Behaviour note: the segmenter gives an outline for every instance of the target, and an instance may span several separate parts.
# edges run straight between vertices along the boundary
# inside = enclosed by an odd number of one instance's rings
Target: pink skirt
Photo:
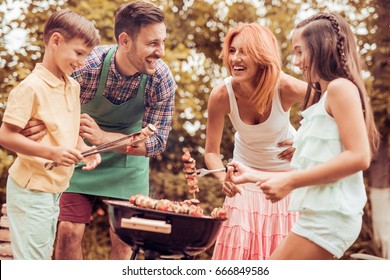
[[[283,239],[290,231],[298,216],[298,212],[288,212],[289,196],[275,203],[265,199],[264,195],[260,189],[252,183],[247,184],[241,184],[244,188],[242,195],[238,194],[232,198],[226,197],[224,207],[227,211],[227,219],[221,227],[216,241],[212,258],[214,260],[267,260]]]

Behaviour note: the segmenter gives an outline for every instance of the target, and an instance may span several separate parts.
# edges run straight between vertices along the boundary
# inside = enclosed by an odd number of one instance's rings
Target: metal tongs
[[[99,153],[104,153],[116,150],[116,149],[121,148],[128,146],[135,146],[138,144],[143,142],[149,137],[155,133],[156,129],[155,125],[149,123],[148,126],[138,132],[131,134],[125,136],[113,141],[103,144],[97,146],[83,152],[80,154],[84,157]],[[48,162],[43,165],[47,170],[51,170],[55,167],[59,166],[59,164],[54,162]]]

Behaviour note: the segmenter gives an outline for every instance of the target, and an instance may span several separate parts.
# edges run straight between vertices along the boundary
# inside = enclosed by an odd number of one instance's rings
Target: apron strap
[[[140,85],[137,92],[137,96],[141,96],[144,97],[144,94],[146,85],[147,77],[149,77],[145,74],[143,74],[141,80]]]
[[[113,46],[115,47],[111,47],[106,56],[104,60],[102,70],[100,76],[99,83],[96,95],[101,95],[103,94],[106,83],[108,76],[108,72],[111,60],[111,59],[117,48],[117,46]]]

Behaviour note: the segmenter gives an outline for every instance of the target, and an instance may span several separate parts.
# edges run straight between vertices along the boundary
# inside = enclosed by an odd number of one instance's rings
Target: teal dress
[[[79,193],[116,198],[127,199],[134,194],[149,195],[149,158],[141,156],[132,156],[117,152],[101,153],[102,161],[94,170],[86,171],[81,169],[82,165],[77,165],[74,174],[71,179],[70,186],[66,192]],[[142,120],[145,112],[144,101],[144,95],[147,76],[142,74],[141,82],[136,97],[133,99],[118,105],[113,104],[103,96],[104,89],[107,79],[109,65],[116,48],[112,48],[105,58],[97,92],[95,97],[89,103],[82,105],[81,111],[90,115],[104,131],[128,134],[138,132],[142,127]]]

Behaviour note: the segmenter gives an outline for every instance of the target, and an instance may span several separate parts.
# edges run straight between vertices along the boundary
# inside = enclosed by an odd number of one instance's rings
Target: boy
[[[85,163],[84,170],[94,169],[100,162],[101,158],[99,154],[83,158],[81,151],[88,148],[79,135],[80,115],[80,85],[69,76],[76,68],[82,66],[86,57],[96,45],[100,44],[100,38],[93,24],[83,17],[69,10],[62,10],[54,13],[46,23],[43,34],[45,47],[45,51],[42,63],[38,63],[32,73],[15,88],[11,91],[0,130],[0,145],[19,154],[10,169],[7,184],[7,213],[9,218],[11,241],[14,259],[51,259],[56,230],[59,209],[58,205],[60,194],[68,188],[70,179],[74,170],[74,164],[81,161]],[[19,133],[32,117],[45,123],[47,130],[45,137],[39,142],[32,141]],[[52,170],[44,169],[44,163],[52,161],[59,165]]]

